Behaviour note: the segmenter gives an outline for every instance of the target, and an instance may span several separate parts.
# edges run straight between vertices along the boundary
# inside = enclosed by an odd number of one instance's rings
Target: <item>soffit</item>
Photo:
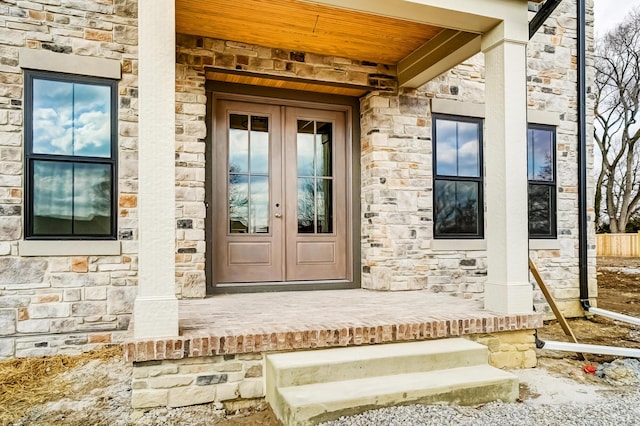
[[[335,56],[386,64],[395,64],[438,35],[443,29],[438,27],[401,19],[385,17],[362,12],[337,8],[294,0],[176,0],[176,32],[181,33],[280,48]]]

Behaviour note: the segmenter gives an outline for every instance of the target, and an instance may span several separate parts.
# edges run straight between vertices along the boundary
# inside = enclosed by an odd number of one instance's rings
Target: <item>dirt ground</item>
[[[177,424],[231,426],[251,425],[276,426],[281,425],[265,403],[256,410],[233,408],[229,414],[221,404],[211,404],[175,409],[158,408],[144,413],[132,413],[130,406],[131,367],[123,362],[118,349],[111,348],[101,352],[75,357],[51,357],[47,359],[0,362],[0,425],[71,425],[158,425]],[[640,259],[598,258],[598,307],[640,317]],[[539,368],[517,372],[522,383],[520,401],[545,401],[543,381],[547,380],[547,389],[557,386],[548,380],[570,380],[577,386],[601,386],[601,379],[584,373],[582,369],[587,363],[579,359],[578,354],[539,351]],[[640,328],[595,316],[568,321],[578,341],[584,343],[640,348]],[[568,341],[557,322],[551,321],[538,331],[540,339]],[[614,357],[589,355],[589,363],[611,362]],[[546,397],[558,398],[551,389]],[[586,392],[580,391],[572,393],[578,395]]]

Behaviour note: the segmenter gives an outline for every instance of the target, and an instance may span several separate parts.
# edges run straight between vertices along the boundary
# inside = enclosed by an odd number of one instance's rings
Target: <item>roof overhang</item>
[[[399,85],[416,88],[482,50],[482,36],[499,27],[503,38],[527,41],[528,37],[527,14],[528,0],[475,0],[471,1],[429,0],[246,0],[176,0],[176,31],[180,33],[253,44],[275,48],[341,57],[397,67]]]

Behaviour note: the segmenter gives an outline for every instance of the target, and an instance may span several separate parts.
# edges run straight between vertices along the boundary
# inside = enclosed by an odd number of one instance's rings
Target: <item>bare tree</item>
[[[597,181],[595,199],[596,225],[599,221],[602,202],[609,219],[611,232],[625,232],[625,228],[630,219],[638,213],[640,200],[640,155],[638,143],[640,139],[640,127],[636,122],[640,108],[640,9],[636,8],[617,28],[604,35],[596,44],[595,66],[596,70],[595,85],[595,140],[602,155],[601,166]]]

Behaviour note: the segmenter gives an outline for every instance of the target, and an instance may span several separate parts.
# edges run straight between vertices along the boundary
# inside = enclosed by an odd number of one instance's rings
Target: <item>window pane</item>
[[[111,88],[107,86],[80,84],[74,84],[73,151],[73,155],[103,157],[107,158],[111,156]]]
[[[250,153],[251,159],[250,169],[252,174],[269,174],[269,144],[268,121],[268,117],[252,117],[252,128],[250,136]]]
[[[436,213],[435,224],[435,232],[439,235],[454,235],[458,234],[469,235],[478,235],[480,227],[478,213],[478,198],[479,182],[465,182],[457,181],[437,180],[435,183],[435,209]]]
[[[230,232],[233,233],[247,233],[249,225],[249,192],[248,177],[244,175],[230,174],[229,177],[229,210]]]
[[[543,185],[529,184],[528,190],[529,208],[529,232],[530,236],[554,236],[554,231],[552,228],[552,197],[555,186]]]
[[[317,233],[333,233],[333,220],[332,197],[332,185],[333,181],[330,179],[317,179],[316,192],[317,225]]]
[[[314,135],[314,121],[298,120],[297,145],[297,168],[298,176],[314,176],[314,152],[315,148]]]
[[[316,176],[332,176],[332,123],[317,122],[316,149]]]
[[[249,169],[248,151],[249,147],[248,116],[244,115],[230,114],[229,141],[229,169],[230,173],[247,173]]]
[[[34,161],[33,166],[33,232],[37,235],[71,235],[73,228],[73,163]]]
[[[314,198],[314,183],[315,179],[311,178],[298,178],[298,196],[297,205],[298,227],[298,233],[315,233],[314,224],[315,220],[314,215],[315,209]]]
[[[251,196],[250,209],[251,213],[250,218],[250,233],[269,233],[269,215],[270,217],[268,177],[266,176],[251,176]]]
[[[436,119],[436,172],[438,175],[457,176],[457,136],[456,138],[457,129],[456,122],[448,120]]]
[[[32,120],[33,140],[33,153],[67,155],[73,155],[73,83],[47,80],[33,79],[33,105]]]
[[[552,182],[553,180],[554,163],[553,142],[553,130],[533,128],[528,130],[528,179]]]
[[[107,164],[83,164],[75,163],[74,168],[73,208],[74,214],[74,235],[109,235],[111,231],[111,203],[112,197],[111,166]]]
[[[480,177],[479,150],[479,127],[477,123],[463,122],[458,122],[458,146],[457,150],[458,158],[458,176],[473,177]]]
[[[436,174],[443,176],[453,176],[476,177],[481,176],[480,151],[480,128],[478,123],[470,122],[436,119]]]
[[[69,82],[33,79],[33,153],[65,155],[90,156],[109,158],[111,154],[111,87],[107,86],[91,84],[81,84]]]

